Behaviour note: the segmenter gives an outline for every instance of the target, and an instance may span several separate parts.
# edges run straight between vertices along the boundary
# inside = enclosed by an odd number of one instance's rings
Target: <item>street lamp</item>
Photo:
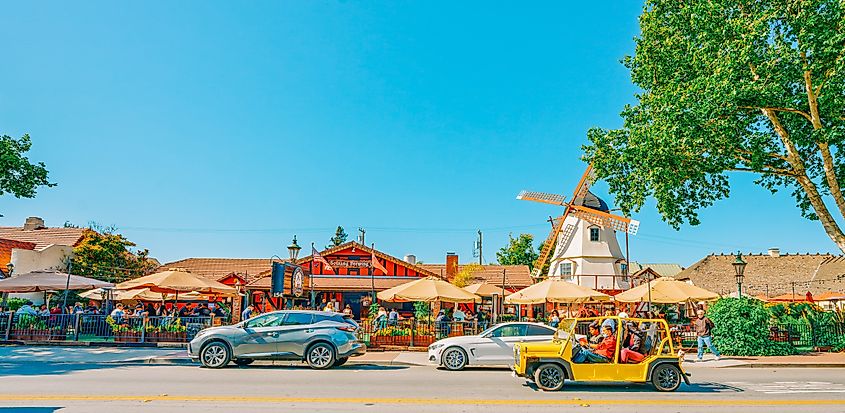
[[[742,258],[742,254],[738,251],[732,264],[734,268],[737,286],[737,294],[738,298],[742,298],[742,284],[744,276],[744,271],[747,264]]]
[[[292,244],[287,247],[288,250],[290,254],[291,261],[295,262],[301,249],[302,248],[298,245],[296,236],[294,235],[292,242]]]

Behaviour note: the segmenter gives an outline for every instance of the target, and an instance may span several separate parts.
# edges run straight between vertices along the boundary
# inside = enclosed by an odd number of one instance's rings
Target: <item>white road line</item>
[[[826,382],[814,382],[784,382],[762,383],[736,382],[730,382],[724,383],[732,386],[747,389],[745,390],[760,392],[766,394],[798,394],[821,393],[845,393],[845,384]]]

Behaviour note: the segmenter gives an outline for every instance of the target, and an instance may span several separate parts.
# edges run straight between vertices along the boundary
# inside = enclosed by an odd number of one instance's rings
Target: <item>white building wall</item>
[[[14,266],[13,275],[29,273],[29,272],[45,270],[64,270],[67,257],[71,256],[73,252],[73,247],[58,245],[51,245],[40,251],[20,249],[12,249],[11,254],[11,262]],[[10,297],[16,297],[30,299],[34,304],[41,305],[44,301],[44,293],[26,293],[24,294],[10,294]]]
[[[563,243],[564,232],[561,233],[549,270],[549,277],[562,277],[566,280],[592,289],[626,289],[631,287],[624,282],[621,262],[625,259],[619,244],[614,230],[597,226],[573,216],[567,216],[563,228],[570,224],[575,225],[576,230],[568,242]],[[572,264],[572,275],[566,276],[561,273],[563,263]],[[590,234],[590,228],[598,228],[599,236],[599,241],[591,241]]]

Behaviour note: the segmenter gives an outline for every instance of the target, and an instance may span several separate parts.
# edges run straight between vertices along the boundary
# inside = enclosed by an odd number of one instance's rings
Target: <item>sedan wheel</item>
[[[465,352],[461,349],[457,347],[452,347],[445,350],[442,357],[442,362],[445,367],[449,370],[454,371],[462,370],[466,366],[467,362],[467,356]]]
[[[667,392],[675,391],[680,386],[681,380],[681,371],[677,366],[670,364],[662,364],[657,366],[652,373],[652,383],[655,388],[660,391]]]
[[[539,366],[534,373],[534,380],[536,385],[541,389],[545,391],[558,391],[563,387],[565,379],[565,375],[562,368],[556,364],[548,363]]]
[[[228,346],[220,342],[213,342],[203,348],[200,359],[203,366],[210,368],[221,368],[226,366],[231,360],[231,355]]]
[[[332,367],[335,362],[335,357],[334,350],[330,345],[323,343],[318,343],[311,347],[308,352],[306,360],[309,366],[314,369],[326,369]]]

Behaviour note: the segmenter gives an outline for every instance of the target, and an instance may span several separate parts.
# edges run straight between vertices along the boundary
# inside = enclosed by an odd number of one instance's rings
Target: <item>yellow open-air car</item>
[[[689,384],[689,380],[682,367],[682,355],[677,354],[673,346],[668,324],[662,319],[621,318],[617,317],[563,319],[553,341],[538,343],[519,343],[514,346],[514,363],[512,367],[515,375],[533,381],[541,390],[556,391],[563,387],[565,380],[651,383],[658,391],[674,391],[680,386],[681,380]],[[589,333],[589,325],[613,323],[616,345],[613,356],[609,358],[585,357],[589,348],[586,338]],[[622,363],[623,340],[626,336],[626,324],[634,323],[641,336],[641,348],[635,357],[627,357],[627,362]]]

